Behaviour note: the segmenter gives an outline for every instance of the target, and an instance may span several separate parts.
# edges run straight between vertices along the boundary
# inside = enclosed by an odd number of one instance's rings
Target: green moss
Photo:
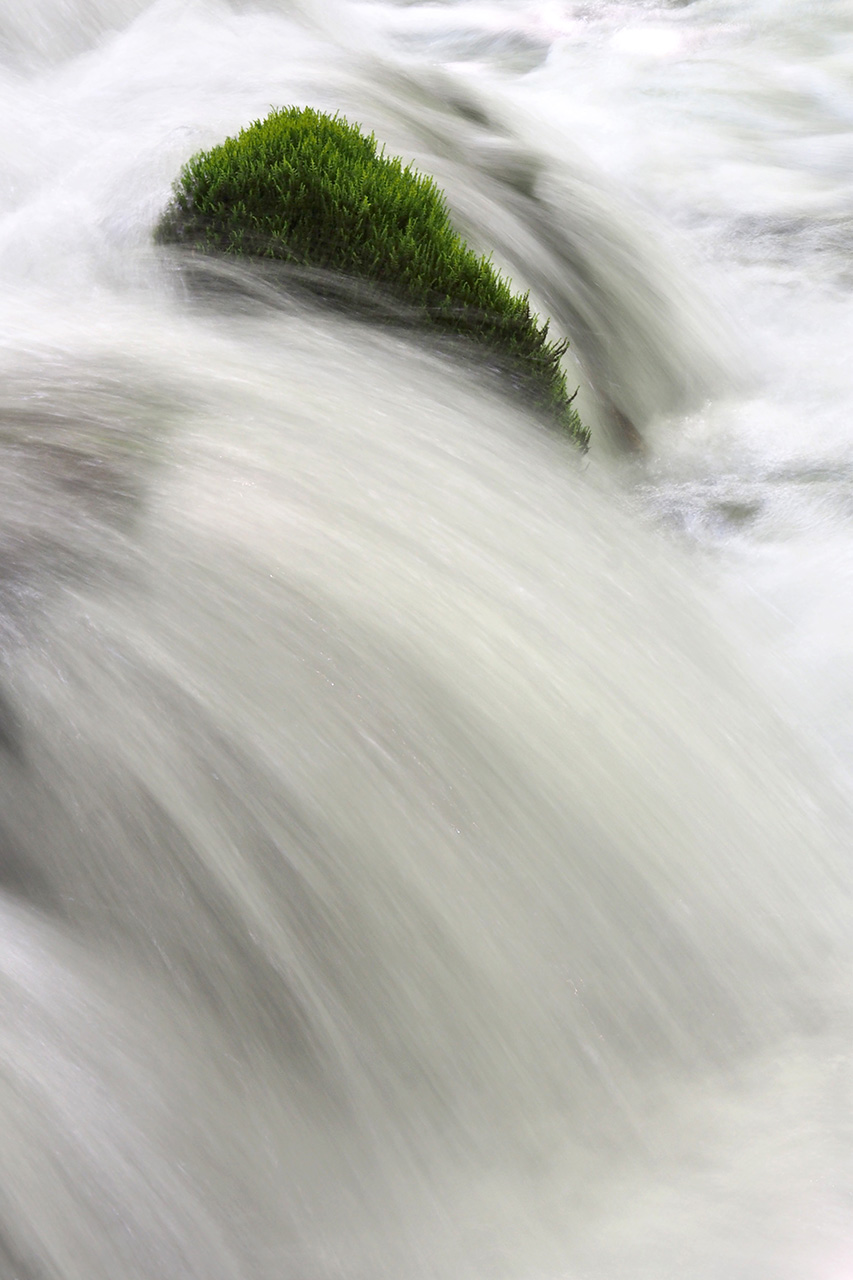
[[[292,107],[275,111],[217,147],[194,156],[183,169],[155,234],[158,242],[185,244],[202,251],[252,256],[331,271],[380,287],[440,330],[473,338],[485,345],[516,386],[586,449],[589,435],[572,406],[560,362],[568,344],[548,341],[548,326],[531,313],[527,295],[516,295],[487,259],[473,253],[451,227],[444,195],[432,180],[384,153],[375,140],[339,116],[330,117],[310,109]]]

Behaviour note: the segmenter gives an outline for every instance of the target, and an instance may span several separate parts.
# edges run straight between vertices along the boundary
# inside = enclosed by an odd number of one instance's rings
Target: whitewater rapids
[[[785,4],[272,5],[36,0],[25,19],[4,5],[0,353],[0,1279],[11,1280],[447,1280],[843,1280],[853,1269],[850,1073],[850,760],[845,738],[844,605],[830,634],[796,612],[807,583],[836,582],[846,555],[843,375],[825,412],[806,343],[773,391],[783,340],[818,307],[801,223],[781,260],[759,255],[737,208],[704,208],[701,166],[686,158],[687,191],[676,188],[675,125],[709,142],[707,103],[726,86],[730,113],[775,136],[744,87],[738,52],[747,29],[763,76],[799,46],[789,24],[774,45],[762,15]],[[251,273],[212,265],[204,276],[150,238],[180,163],[278,104],[346,111],[441,180],[459,222],[571,337],[580,405],[596,436],[586,461],[463,359],[392,327],[348,321]],[[853,59],[840,4],[829,4],[813,64],[829,78]],[[822,487],[799,482],[796,430],[808,402],[815,412],[807,459]],[[604,118],[606,94],[637,109],[621,152]],[[841,341],[843,297],[831,293],[821,323]],[[718,128],[719,178],[744,134]],[[753,157],[753,192],[782,193]],[[807,215],[824,230],[840,192]],[[788,320],[773,303],[782,288],[801,308]],[[778,402],[802,386],[787,426]],[[681,66],[706,77],[680,90]]]

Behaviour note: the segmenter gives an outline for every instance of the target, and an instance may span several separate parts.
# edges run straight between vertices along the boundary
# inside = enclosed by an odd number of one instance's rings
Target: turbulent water
[[[704,0],[666,4],[554,0],[389,4],[286,0],[2,0],[0,7],[0,1020],[0,1280],[845,1280],[853,1274],[853,1111],[851,949],[853,502],[853,275],[853,5],[847,0]],[[341,111],[441,181],[457,223],[573,341],[568,373],[594,441],[585,460],[466,359],[401,329],[344,318],[265,277],[155,248],[151,233],[182,162],[275,107],[294,103]]]

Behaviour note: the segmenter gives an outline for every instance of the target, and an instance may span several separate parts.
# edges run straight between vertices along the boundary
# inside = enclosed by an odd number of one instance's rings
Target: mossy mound
[[[219,146],[194,156],[182,170],[171,201],[154,234],[160,243],[179,243],[202,251],[253,256],[333,272],[378,286],[438,329],[476,339],[491,351],[517,387],[586,449],[589,435],[571,404],[560,362],[568,344],[548,341],[548,326],[531,313],[527,295],[516,295],[487,259],[474,254],[451,227],[444,195],[432,180],[384,153],[375,140],[341,117],[331,117],[305,107],[278,109]]]

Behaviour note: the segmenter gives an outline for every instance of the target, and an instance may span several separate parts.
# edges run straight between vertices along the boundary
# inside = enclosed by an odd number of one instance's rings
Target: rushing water
[[[422,4],[224,0],[1,0],[0,330],[0,1280],[847,1280],[853,1273],[853,1075],[850,1062],[851,614],[853,25],[850,0],[701,0],[680,4],[520,0]],[[197,270],[150,238],[181,162],[279,104],[341,110],[440,179],[458,222],[573,340],[571,375],[595,443],[584,461],[474,368],[404,331],[347,320],[230,266]]]

